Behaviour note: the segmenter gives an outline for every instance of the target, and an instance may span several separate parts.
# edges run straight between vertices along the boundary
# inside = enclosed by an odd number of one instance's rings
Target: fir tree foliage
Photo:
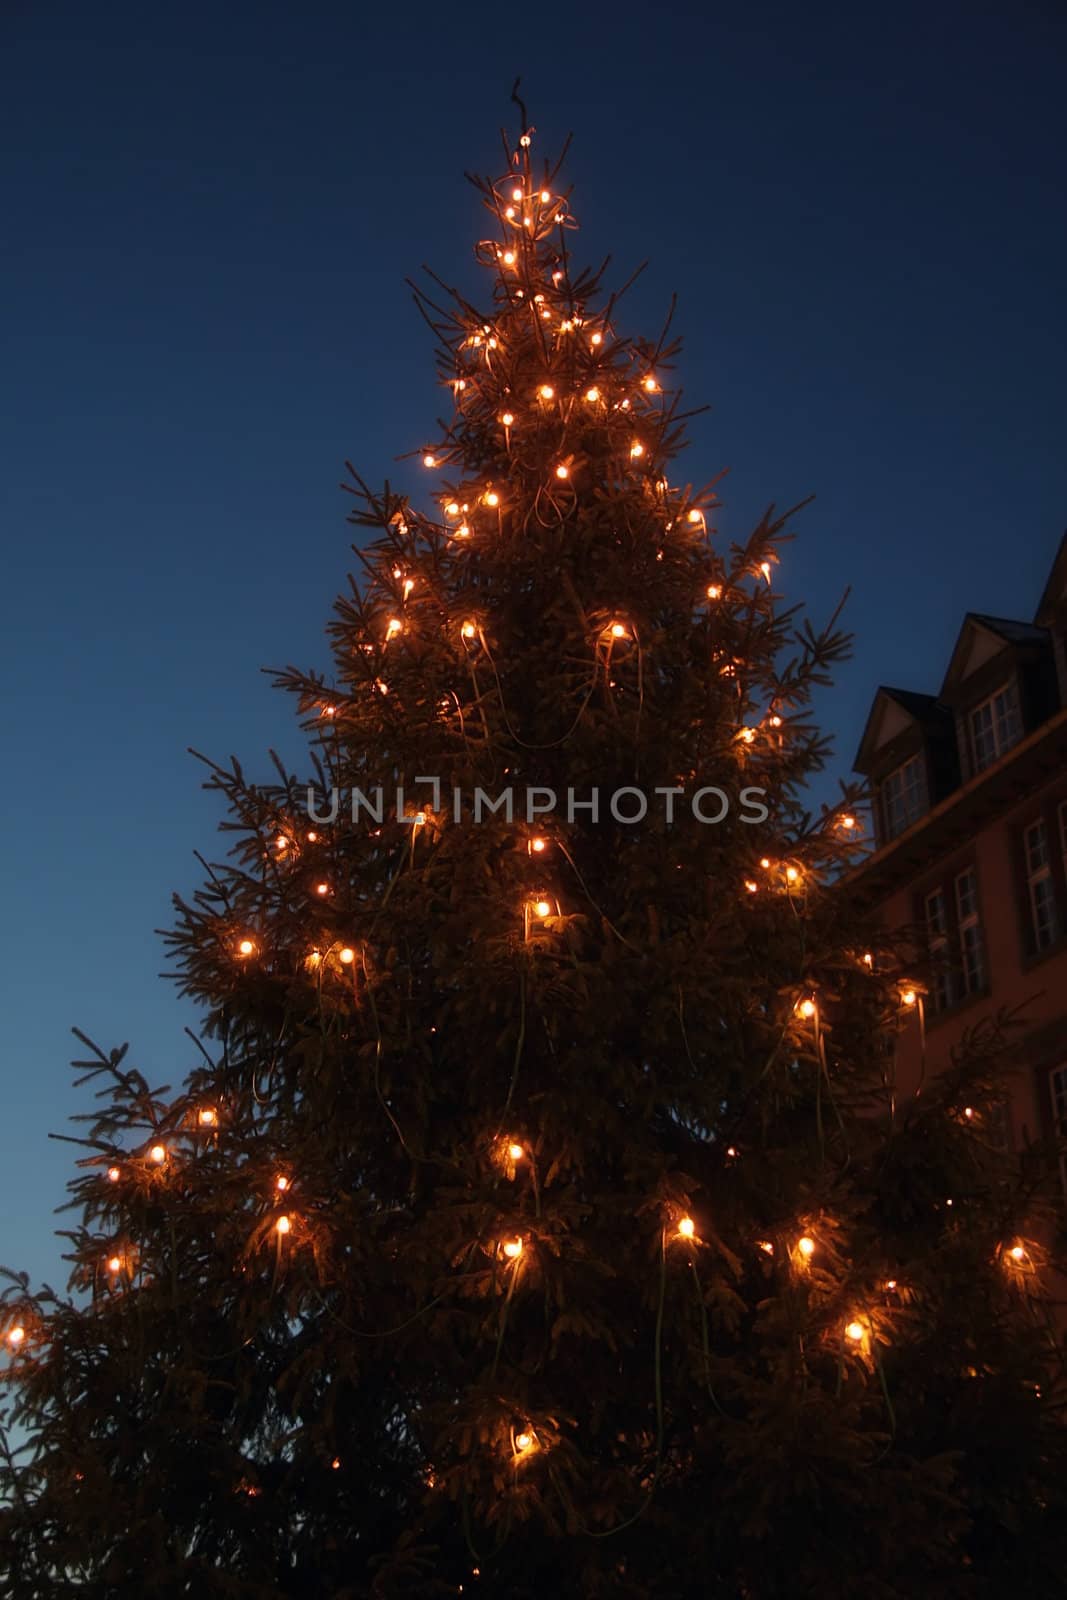
[[[978,1029],[952,1069],[905,1102],[893,1092],[893,1038],[921,1009],[921,971],[862,923],[839,880],[858,849],[855,792],[812,818],[803,787],[828,757],[810,702],[848,648],[836,622],[816,629],[777,590],[787,519],[770,510],[746,542],[723,547],[713,488],[676,481],[686,425],[674,338],[627,336],[619,297],[570,260],[571,198],[524,131],[498,180],[476,182],[488,219],[481,307],[434,279],[416,297],[435,338],[448,414],[422,446],[428,505],[350,475],[359,569],[329,624],[333,673],[277,672],[308,731],[317,805],[332,821],[308,815],[306,773],[252,783],[238,763],[210,768],[230,846],[166,933],[181,985],[206,1018],[181,1086],[155,1086],[119,1052],[92,1047],[77,1067],[97,1098],[79,1133],[66,1293],[11,1275],[2,1311],[9,1416],[0,1517],[8,1594],[30,1600],[494,1595],[893,1600],[1061,1593],[1065,1489],[1059,1345],[1047,1297],[1049,1159],[1006,1159],[988,1134],[1010,1044],[1010,1018]],[[717,825],[695,816],[690,796],[710,785],[730,799]],[[528,821],[522,795],[553,789],[559,806]],[[746,820],[741,791],[763,790],[764,820]],[[515,812],[473,807],[512,786]]]

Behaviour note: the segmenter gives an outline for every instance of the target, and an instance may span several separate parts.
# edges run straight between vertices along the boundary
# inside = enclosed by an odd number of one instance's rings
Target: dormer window
[[[924,763],[921,755],[916,755],[889,773],[881,785],[882,811],[886,838],[891,839],[903,832],[923,814],[927,806],[927,795]]]
[[[1015,681],[1011,680],[969,712],[970,749],[973,772],[980,772],[992,764],[1019,740],[1022,730],[1017,687]]]

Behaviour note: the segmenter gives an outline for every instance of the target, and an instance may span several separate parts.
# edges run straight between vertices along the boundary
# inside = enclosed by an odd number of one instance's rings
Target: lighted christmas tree
[[[593,1595],[776,1600],[1061,1593],[1067,1502],[1059,1344],[1042,1289],[1048,1262],[1037,1155],[1021,1173],[984,1132],[1002,1081],[1003,1039],[993,1028],[912,1103],[894,1100],[892,1036],[921,998],[921,974],[860,923],[839,880],[859,845],[853,792],[812,820],[803,789],[828,755],[809,703],[848,641],[802,622],[777,594],[784,519],[770,513],[743,547],[722,548],[712,489],[681,485],[671,468],[685,438],[674,342],[625,337],[617,301],[569,261],[570,198],[522,134],[502,180],[479,182],[492,236],[478,245],[486,307],[441,288],[418,298],[435,335],[451,415],[422,447],[428,488],[420,503],[352,477],[361,577],[335,607],[332,676],[279,673],[312,737],[311,772],[253,785],[238,766],[213,769],[233,847],[168,935],[184,989],[206,1012],[200,1053],[177,1093],[103,1051],[81,1066],[99,1098],[74,1184],[69,1296],[11,1281],[2,1314],[12,1432],[1,1481],[7,1593],[19,1597]]]

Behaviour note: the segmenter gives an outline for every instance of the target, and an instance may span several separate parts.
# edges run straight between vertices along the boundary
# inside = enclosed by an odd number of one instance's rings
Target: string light
[[[865,1330],[863,1324],[857,1320],[853,1320],[846,1326],[845,1333],[847,1338],[854,1343],[862,1343],[865,1337]]]
[[[477,629],[475,623],[468,620],[461,625],[461,633],[464,638],[470,639],[475,637],[477,633]]]
[[[454,517],[460,515],[460,505],[454,500],[445,505],[445,511],[447,515]]]
[[[543,384],[538,391],[539,397],[543,400],[548,401],[554,398],[555,392],[554,388],[548,384]]]
[[[523,1431],[515,1436],[514,1444],[516,1453],[521,1454],[526,1453],[533,1449],[535,1442],[535,1437],[531,1432]]]
[[[119,1274],[123,1269],[124,1261],[120,1255],[114,1255],[107,1259],[106,1266],[109,1273],[113,1275]]]
[[[704,521],[703,513],[698,509],[694,508],[688,512],[687,519],[690,524],[697,525]]]
[[[280,853],[284,853],[289,846],[290,840],[284,835],[279,835],[275,841],[275,848]]]
[[[22,1344],[26,1337],[26,1329],[20,1324],[16,1324],[10,1329],[6,1335],[6,1341],[11,1348],[17,1350]]]
[[[119,1182],[121,1178],[121,1169],[117,1166],[112,1165],[107,1171],[107,1180],[113,1183]]]
[[[285,1175],[278,1175],[275,1180],[275,1189],[280,1193],[286,1192],[290,1186],[290,1179]]]
[[[712,600],[717,600],[721,598],[722,590],[719,585],[709,585],[707,589],[707,597]]]
[[[503,1254],[510,1259],[516,1259],[522,1254],[524,1246],[521,1238],[517,1238],[505,1242],[502,1247]]]
[[[587,402],[592,403],[596,403],[600,398],[600,391],[596,386],[592,386],[586,392],[584,397]]]
[[[312,843],[316,843],[319,838],[317,831],[311,830],[306,835],[307,842]]]
[[[599,346],[602,342],[602,334],[595,332],[591,337],[591,344],[594,346]]]
[[[786,867],[785,876],[788,882],[793,883],[797,881],[799,877],[798,869],[791,865]]]
[[[166,1147],[162,1144],[154,1144],[149,1151],[149,1157],[152,1162],[157,1165],[161,1165],[165,1163],[167,1158],[167,1152]]]
[[[817,1007],[814,1001],[810,998],[806,998],[798,1003],[795,1009],[802,1017],[809,1019],[815,1015]]]
[[[537,836],[529,841],[529,852],[537,854],[543,853],[547,846],[547,842],[545,838],[541,836]]]
[[[494,491],[489,491],[485,496],[485,502],[488,507],[495,508],[499,506],[499,495]]]
[[[548,917],[551,913],[551,905],[549,901],[542,899],[534,902],[534,910],[537,917],[543,919]]]
[[[561,463],[555,468],[556,477],[562,480],[569,478],[569,469],[566,464]]]
[[[644,455],[644,447],[639,441],[635,441],[631,444],[630,451],[630,455],[632,459],[637,459]]]
[[[643,387],[649,393],[653,393],[658,392],[659,387],[654,377],[650,375],[643,380]]]
[[[355,952],[353,948],[346,946],[339,951],[339,960],[346,965],[351,965],[355,959]]]
[[[758,885],[755,881],[748,879],[750,880],[745,880],[744,886],[747,892],[754,895],[758,890]]]
[[[809,1261],[815,1252],[816,1246],[814,1240],[808,1236],[802,1236],[797,1243],[797,1250],[802,1257]]]
[[[324,897],[330,894],[330,884],[325,881],[320,881],[315,886],[315,891],[318,896]]]
[[[386,632],[386,638],[387,642],[398,634],[403,631],[403,624],[398,618],[391,618],[388,622]]]
[[[250,957],[256,953],[256,945],[254,941],[248,938],[244,938],[238,945],[238,954],[244,958]]]
[[[501,417],[501,423],[505,428],[509,428],[514,424],[515,418],[513,413],[509,412],[505,412]]]
[[[517,1161],[523,1158],[525,1154],[524,1146],[519,1143],[513,1142],[508,1145],[508,1155],[512,1161]]]
[[[275,1229],[278,1234],[283,1236],[288,1235],[291,1231],[291,1220],[288,1215],[283,1214],[276,1219]]]
[[[769,584],[771,576],[771,570],[770,563],[765,561],[761,563],[759,570],[765,579]]]
[[[692,1218],[686,1215],[679,1220],[677,1228],[678,1235],[683,1238],[692,1239],[695,1234],[695,1224]]]
[[[901,994],[901,998],[902,1004],[906,1007],[914,1007],[918,1001],[915,989],[907,988]]]
[[[865,952],[862,958],[863,963],[869,970],[873,970],[873,956],[871,952]]]
[[[438,464],[436,456],[431,453],[426,453],[423,458],[423,463],[426,468],[430,469],[435,468]]]

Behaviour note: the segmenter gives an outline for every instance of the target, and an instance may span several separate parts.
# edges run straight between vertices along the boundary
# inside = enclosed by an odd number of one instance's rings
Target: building
[[[913,1094],[923,1075],[945,1067],[965,1031],[995,1009],[1023,1007],[1024,1021],[1017,1040],[1019,1071],[1009,1078],[998,1138],[1015,1148],[1067,1125],[1067,538],[1065,533],[1032,623],[968,612],[936,695],[882,687],[877,691],[854,765],[872,786],[875,848],[850,878],[855,890],[889,930],[911,929],[914,947],[930,961],[925,990],[897,1044],[896,1079],[899,1096]]]

